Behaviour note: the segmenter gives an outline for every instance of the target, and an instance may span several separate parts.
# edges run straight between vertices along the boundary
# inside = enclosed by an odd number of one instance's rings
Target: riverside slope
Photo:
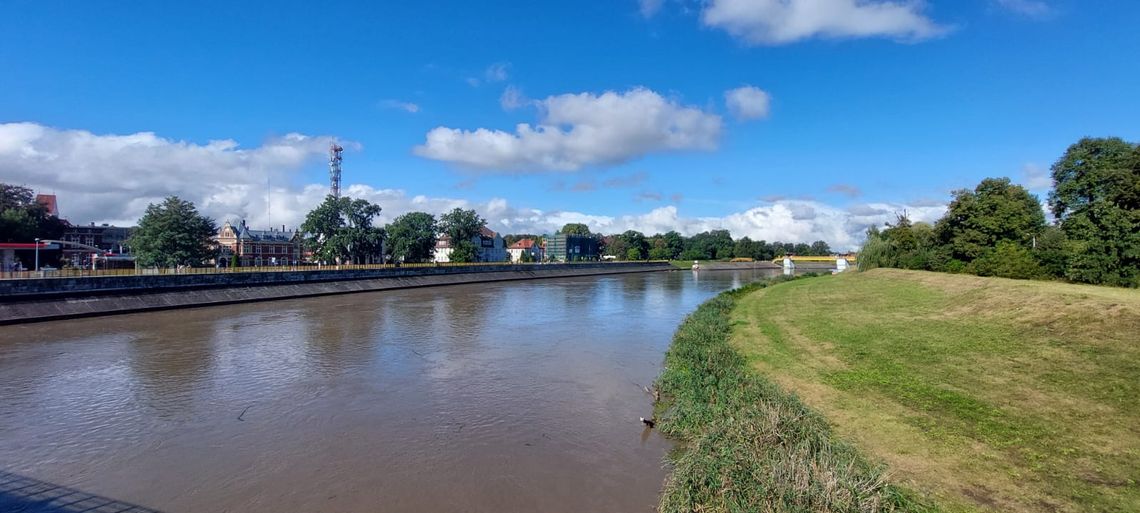
[[[854,444],[863,454],[888,464],[893,481],[934,499],[945,510],[971,512],[1140,512],[1140,290],[885,269],[871,271],[781,284],[740,297],[732,314],[732,347],[744,355],[750,370],[771,380],[829,419],[837,436]]]

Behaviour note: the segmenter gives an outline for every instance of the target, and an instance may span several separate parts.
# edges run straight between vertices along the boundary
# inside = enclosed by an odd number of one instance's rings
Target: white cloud
[[[610,234],[636,229],[648,235],[674,230],[686,235],[717,229],[728,229],[734,238],[747,236],[755,240],[799,242],[827,241],[831,247],[840,250],[856,249],[862,243],[867,228],[895,221],[895,213],[906,211],[912,221],[935,222],[945,211],[945,205],[923,207],[901,204],[875,203],[860,205],[846,210],[818,202],[799,200],[780,200],[721,217],[683,217],[676,206],[672,205],[656,208],[645,213],[620,216],[606,216],[577,212],[545,212],[533,210],[507,208],[504,201],[500,211],[484,214],[494,229],[506,232],[531,233],[551,233],[565,224],[574,222],[587,224],[592,231]]]
[[[722,29],[749,44],[778,45],[813,38],[849,38],[882,37],[913,41],[928,39],[946,33],[949,29],[939,25],[923,14],[924,2],[919,0],[897,1],[871,0],[709,0],[702,9],[701,20],[707,26]]]
[[[509,77],[509,73],[510,63],[504,62],[491,64],[484,72],[484,79],[488,82],[499,82],[507,80]]]
[[[256,148],[242,149],[233,140],[218,140],[202,144],[164,139],[150,132],[121,135],[98,135],[84,130],[63,130],[32,123],[0,124],[0,176],[7,182],[26,184],[40,191],[59,195],[61,213],[74,222],[103,221],[134,223],[150,202],[157,202],[169,195],[177,195],[195,202],[210,215],[259,215],[265,212],[266,183],[284,184],[288,176],[305,165],[322,159],[333,139],[329,137],[314,137],[293,133],[268,140]],[[278,205],[275,197],[274,216],[276,220]],[[282,204],[284,220],[288,206]]]
[[[653,16],[661,9],[664,0],[638,0],[640,14],[647,19]]]
[[[161,138],[148,132],[125,135],[97,135],[83,130],[62,130],[31,123],[0,124],[0,174],[5,182],[29,185],[38,192],[57,193],[62,214],[74,223],[103,222],[133,226],[149,204],[172,194],[194,202],[203,213],[219,221],[245,219],[254,227],[299,226],[307,212],[319,204],[329,192],[325,184],[292,185],[303,166],[321,161],[332,138],[291,134],[267,141],[257,148],[243,149],[228,140],[199,144]],[[728,229],[734,237],[799,242],[825,240],[835,249],[854,249],[862,240],[867,227],[893,221],[895,212],[907,211],[913,221],[935,221],[945,210],[945,204],[918,201],[910,204],[865,203],[843,209],[817,201],[778,199],[720,217],[684,217],[675,205],[620,216],[514,207],[500,197],[481,204],[454,198],[413,195],[398,189],[380,189],[360,183],[343,188],[346,195],[375,202],[384,208],[377,222],[386,223],[405,212],[422,211],[437,214],[459,207],[477,209],[493,229],[505,233],[551,233],[569,222],[585,222],[594,232],[617,233],[632,229],[650,234],[676,230],[687,235],[714,229]],[[642,173],[606,180],[601,187],[633,187],[641,183]],[[642,194],[641,199],[657,201],[657,194]],[[267,211],[267,198],[271,196],[272,220]],[[267,178],[274,184],[271,195],[267,189]]]
[[[1032,163],[1026,163],[1022,170],[1025,187],[1031,191],[1040,191],[1049,189],[1054,185],[1050,171]]]
[[[995,0],[999,6],[1015,13],[1032,18],[1046,18],[1054,13],[1053,8],[1047,3],[1041,0]]]
[[[387,99],[380,102],[380,106],[384,108],[403,110],[410,113],[416,113],[421,109],[418,105],[414,103],[401,101],[392,99]]]
[[[508,111],[517,109],[535,102],[526,97],[522,90],[510,84],[504,91],[500,97],[500,104],[503,109]]]
[[[769,114],[770,96],[767,92],[753,86],[744,86],[725,92],[725,101],[728,109],[738,120],[750,120],[766,118]]]
[[[722,118],[695,107],[681,105],[646,88],[636,88],[622,93],[610,91],[598,95],[587,93],[552,96],[537,102],[540,114],[538,124],[518,124],[515,133],[483,128],[472,130],[438,127],[428,132],[425,143],[414,148],[415,153],[426,158],[456,163],[469,168],[501,172],[574,171],[586,166],[619,164],[656,152],[684,150],[715,150],[722,130]]]
[[[484,83],[492,83],[506,81],[509,77],[509,70],[511,66],[509,62],[499,62],[490,65],[484,70],[482,78],[472,77],[467,77],[466,82],[473,87],[477,87]]]

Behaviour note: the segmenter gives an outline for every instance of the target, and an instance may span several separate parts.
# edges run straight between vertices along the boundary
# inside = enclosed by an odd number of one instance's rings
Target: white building
[[[523,254],[530,254],[530,261],[536,262],[540,262],[544,260],[544,248],[532,239],[522,239],[511,245],[507,250],[510,255],[511,262],[519,262],[523,260]]]
[[[509,256],[502,237],[497,233],[483,226],[478,235],[473,237],[472,241],[476,249],[476,261],[481,262],[506,262]],[[445,263],[450,262],[450,256],[453,249],[450,238],[445,235],[440,235],[435,248],[434,257],[434,262]]]

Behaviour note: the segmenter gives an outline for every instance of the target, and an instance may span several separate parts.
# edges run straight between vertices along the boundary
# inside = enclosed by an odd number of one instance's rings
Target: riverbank
[[[750,369],[743,355],[729,342],[733,332],[732,314],[739,301],[784,279],[762,282],[722,294],[702,305],[678,327],[658,384],[663,400],[657,405],[661,432],[680,441],[680,446],[671,457],[673,469],[661,497],[660,511],[666,513],[700,511],[718,512],[741,511],[933,511],[910,498],[903,490],[887,483],[883,470],[861,457],[855,449],[834,437],[826,420],[760,374]],[[824,278],[793,279],[794,284],[830,281]]]
[[[487,265],[392,268],[360,270],[321,270],[170,275],[136,275],[100,277],[0,280],[0,325],[144,311],[219,305],[318,296],[436,286],[536,279],[666,271],[674,269],[665,262]]]
[[[718,311],[732,310],[717,333],[726,331],[749,376],[764,376],[831,421],[833,433],[874,460],[887,463],[893,481],[932,499],[948,511],[1078,512],[1140,511],[1140,330],[1140,292],[1124,289],[883,269],[792,282],[736,295]]]

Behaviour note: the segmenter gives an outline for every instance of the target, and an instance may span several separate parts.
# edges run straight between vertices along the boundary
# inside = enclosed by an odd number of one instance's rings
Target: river
[[[654,380],[677,324],[701,302],[717,293],[759,277],[765,271],[684,272],[469,285],[357,294],[0,327],[0,470],[167,512],[318,512],[441,511],[653,512],[666,471],[661,463],[670,443],[637,421],[651,413],[651,398],[640,388]]]

